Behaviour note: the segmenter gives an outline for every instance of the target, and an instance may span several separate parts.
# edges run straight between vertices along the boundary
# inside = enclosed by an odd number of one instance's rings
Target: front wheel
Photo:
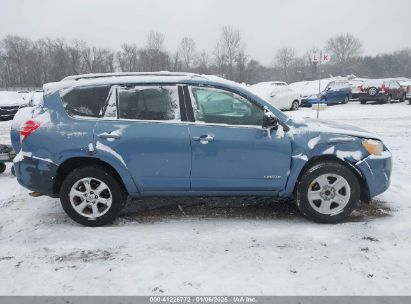
[[[294,100],[292,103],[290,110],[294,111],[297,110],[298,110],[299,106],[299,102],[298,100]]]
[[[298,184],[296,196],[297,204],[299,209],[305,217],[313,221],[323,223],[335,223],[339,222],[348,216],[357,206],[360,196],[360,187],[358,179],[348,167],[337,162],[329,161],[317,163],[304,172]]]
[[[102,226],[110,223],[118,216],[124,205],[126,200],[126,193],[111,171],[101,167],[93,167],[81,167],[73,170],[64,180],[60,191],[60,199],[63,208],[70,218],[76,222],[86,226]]]
[[[0,163],[0,174],[4,172],[6,169],[6,165],[4,163]]]
[[[349,96],[348,95],[344,97],[343,103],[346,104],[349,102]]]

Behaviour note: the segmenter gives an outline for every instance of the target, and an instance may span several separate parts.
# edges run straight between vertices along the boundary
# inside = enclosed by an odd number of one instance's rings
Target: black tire
[[[294,100],[292,103],[290,110],[292,111],[300,109],[299,108],[299,102],[298,100]]]
[[[347,95],[344,97],[343,104],[347,104],[349,101],[349,96]]]
[[[14,164],[11,168],[11,172],[13,176],[16,176]]]
[[[360,100],[361,105],[362,104],[366,104],[366,100]]]
[[[345,218],[350,215],[352,211],[356,208],[360,197],[360,185],[358,180],[354,173],[346,166],[337,162],[331,161],[327,161],[315,164],[305,171],[298,182],[296,194],[296,202],[299,209],[305,217],[315,222],[322,223],[336,223],[341,221]],[[314,209],[309,201],[308,196],[309,187],[316,187],[315,180],[319,177],[327,174],[331,174],[343,177],[349,186],[350,192],[349,197],[347,197],[348,201],[342,209],[334,214],[323,214]],[[330,206],[337,203],[332,202],[334,198],[328,199],[331,201]],[[322,203],[321,201],[320,206],[321,208]]]
[[[392,99],[391,95],[388,95],[385,102],[387,104],[391,104],[392,100]]]
[[[0,163],[0,174],[4,172],[6,169],[6,165],[4,163]]]
[[[74,169],[63,181],[60,191],[60,200],[63,208],[69,217],[76,222],[83,225],[93,227],[106,225],[114,221],[121,211],[126,203],[127,195],[124,189],[114,176],[114,174],[108,170],[102,167],[97,167],[88,166]],[[74,185],[83,178],[90,178],[100,180],[106,184],[111,193],[110,197],[112,201],[111,205],[105,213],[99,217],[93,218],[82,215],[75,210],[70,200],[69,194]]]
[[[405,102],[406,100],[406,94],[404,93],[399,100],[399,102]]]

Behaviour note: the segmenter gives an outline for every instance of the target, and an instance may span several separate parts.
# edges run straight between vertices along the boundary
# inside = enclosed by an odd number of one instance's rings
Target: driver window
[[[331,82],[327,85],[326,89],[334,89],[335,87],[335,82]]]
[[[193,103],[196,121],[201,121],[205,123],[215,123],[233,125],[250,125],[261,126],[263,119],[263,110],[244,98],[236,94],[227,91],[209,88],[197,88],[193,87],[191,89],[194,102]]]

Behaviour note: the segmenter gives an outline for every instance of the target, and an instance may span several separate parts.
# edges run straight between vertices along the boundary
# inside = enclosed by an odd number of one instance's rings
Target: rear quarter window
[[[63,105],[66,111],[70,116],[91,117],[101,117],[110,91],[110,86],[99,86],[97,87],[83,87],[75,88],[67,93],[62,97],[63,101]]]

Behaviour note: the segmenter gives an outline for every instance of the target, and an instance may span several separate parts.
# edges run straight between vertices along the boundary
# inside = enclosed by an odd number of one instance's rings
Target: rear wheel
[[[366,100],[360,100],[361,105],[362,104],[366,104]]]
[[[101,226],[111,223],[118,215],[124,206],[126,199],[126,194],[124,190],[113,174],[106,169],[101,167],[80,167],[72,171],[65,179],[62,184],[60,192],[60,199],[63,208],[70,218],[79,223],[86,226]]]
[[[295,111],[293,110],[298,110],[299,106],[299,102],[298,100],[294,100],[292,103],[290,110]]]
[[[392,98],[391,95],[388,95],[386,101],[387,104],[390,104],[392,102]]]
[[[306,171],[300,179],[297,189],[297,205],[299,209],[305,217],[313,221],[323,223],[336,223],[347,217],[356,207],[360,197],[360,187],[358,179],[349,168],[337,162],[327,161],[314,165]]]
[[[406,100],[406,94],[404,93],[399,100],[399,102],[405,102]]]

